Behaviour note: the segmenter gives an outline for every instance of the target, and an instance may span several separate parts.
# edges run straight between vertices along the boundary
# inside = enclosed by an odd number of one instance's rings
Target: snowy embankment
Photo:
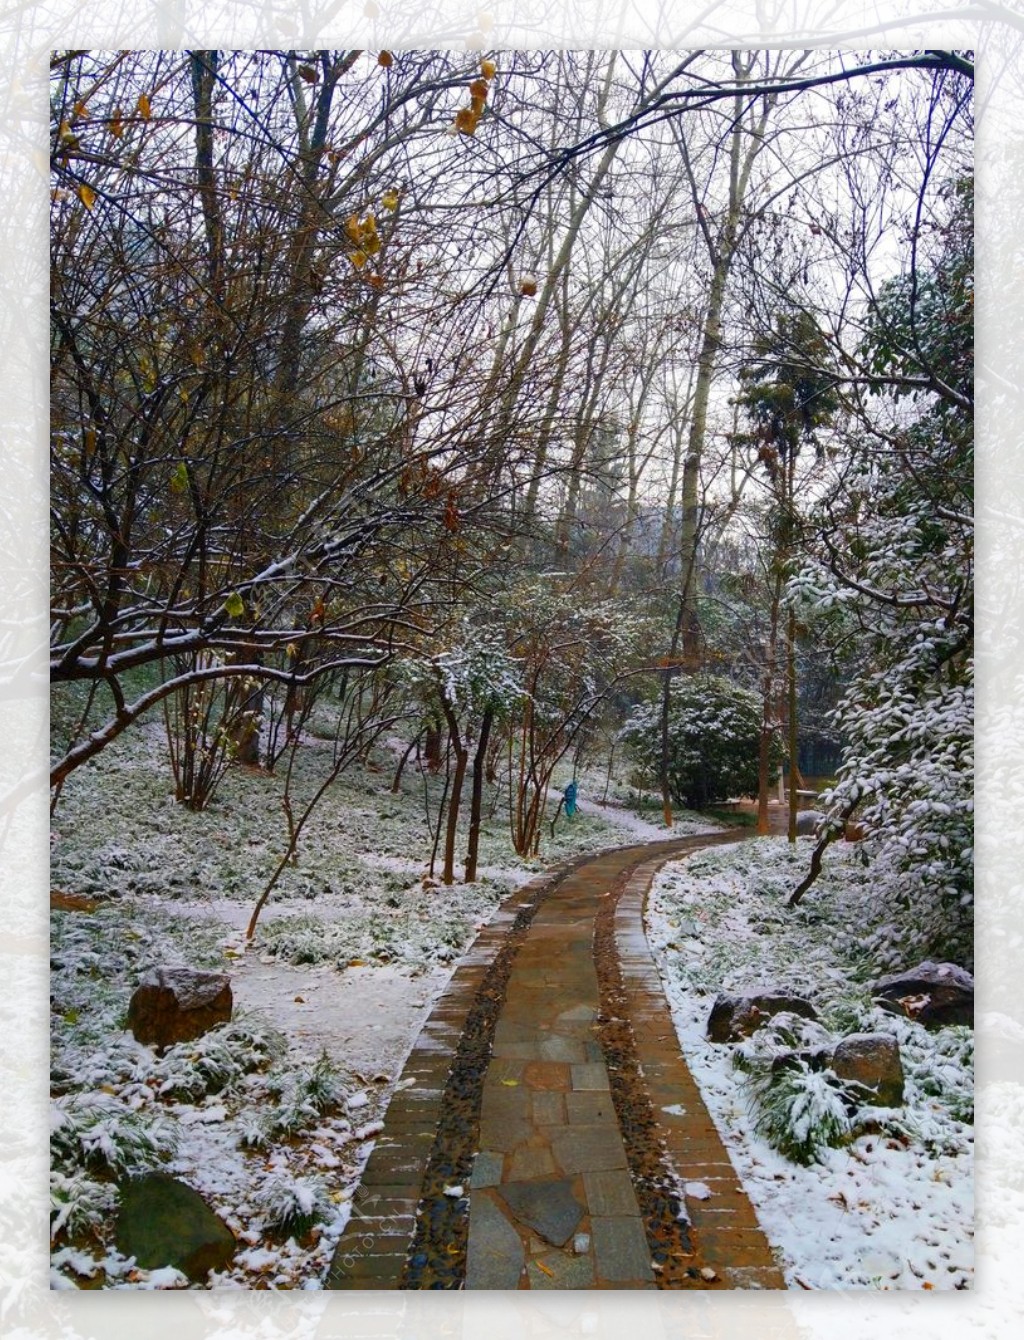
[[[884,872],[862,865],[859,849],[841,844],[831,849],[823,875],[798,909],[787,910],[784,900],[806,869],[811,840],[799,840],[793,852],[784,839],[765,838],[735,848],[709,851],[666,867],[656,879],[647,906],[648,935],[661,971],[684,1054],[771,1243],[779,1250],[789,1284],[810,1289],[961,1289],[970,1287],[973,1271],[973,1035],[967,1027],[931,1030],[872,1006],[868,986],[873,977],[891,969],[897,947],[892,936],[886,962],[876,956],[891,914]],[[815,1003],[823,1029],[833,1039],[852,1032],[883,1031],[899,1040],[906,1083],[904,1108],[865,1111],[864,1132],[839,1147],[822,1149],[819,1161],[802,1167],[781,1156],[757,1132],[743,1073],[733,1064],[734,1047],[707,1042],[706,1023],[716,994],[768,983],[785,987]]]
[[[459,958],[506,894],[551,865],[589,850],[669,836],[628,811],[617,794],[607,806],[590,803],[588,778],[582,778],[580,814],[544,826],[541,860],[521,860],[511,851],[503,806],[495,804],[483,827],[479,880],[445,887],[426,878],[440,782],[406,769],[398,794],[392,791],[395,757],[385,752],[366,767],[353,765],[334,783],[302,834],[297,863],[286,868],[247,948],[244,932],[256,900],[287,844],[281,778],[232,767],[209,809],[194,815],[175,803],[159,731],[124,737],[70,780],[55,815],[51,839],[53,1104],[53,1287],[187,1288],[177,1271],[143,1270],[116,1248],[112,1230],[119,1178],[157,1165],[197,1189],[233,1231],[240,1246],[231,1269],[208,1279],[217,1288],[319,1289],[387,1104],[412,1044]],[[236,1003],[232,1023],[158,1057],[125,1029],[128,1000],[143,971],[159,964],[227,971]],[[301,748],[293,782],[297,810],[329,768],[329,749]],[[682,816],[676,833],[700,827],[694,816]]]

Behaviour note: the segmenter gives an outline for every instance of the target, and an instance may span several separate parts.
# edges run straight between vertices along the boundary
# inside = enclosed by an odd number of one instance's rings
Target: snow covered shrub
[[[968,1026],[947,1026],[935,1032],[925,1031],[919,1024],[904,1024],[901,1046],[908,1083],[919,1093],[930,1099],[929,1106],[942,1108],[956,1121],[969,1125],[974,1119],[974,1029]]]
[[[312,1069],[290,1073],[275,1083],[280,1100],[270,1119],[269,1132],[271,1136],[288,1136],[304,1128],[340,1106],[344,1099],[345,1093],[338,1070],[326,1052],[322,1052]]]
[[[757,793],[759,740],[762,723],[762,705],[757,695],[717,676],[686,676],[673,681],[670,698],[668,771],[672,796],[676,803],[697,809],[732,796]],[[638,706],[619,734],[630,754],[649,779],[658,777],[661,748],[661,704],[654,702]],[[772,766],[776,769],[782,752],[777,739],[772,741]]]
[[[806,1053],[823,1053],[831,1050],[835,1038],[817,1021],[789,1011],[781,1011],[769,1020],[751,1036],[735,1046],[732,1061],[739,1069],[752,1072],[763,1066],[771,1064],[795,1052]]]
[[[263,925],[259,933],[260,948],[273,956],[296,966],[316,965],[336,956],[338,938],[344,936],[348,948],[351,938],[345,934],[346,929],[326,926],[316,918],[298,915]]]
[[[803,1165],[819,1161],[824,1148],[841,1144],[852,1132],[849,1111],[851,1095],[834,1074],[826,1070],[813,1069],[803,1058],[793,1056],[780,1063],[761,1062],[748,1072],[746,1079],[757,1134],[786,1158]]]
[[[285,1053],[284,1038],[274,1030],[251,1021],[237,1020],[222,1025],[190,1042],[177,1044],[168,1050],[156,1070],[161,1095],[194,1101],[231,1087],[245,1075],[262,1068]]]
[[[263,1214],[267,1231],[276,1235],[302,1237],[317,1223],[328,1217],[333,1211],[325,1183],[318,1177],[292,1177],[281,1173],[268,1179],[257,1198],[257,1203]]]
[[[96,1181],[81,1170],[66,1174],[54,1168],[50,1175],[50,1232],[51,1242],[63,1235],[75,1237],[85,1232],[94,1231],[107,1221],[117,1205],[118,1197],[116,1188],[112,1183]]]
[[[152,1167],[175,1151],[175,1132],[165,1120],[143,1117],[112,1095],[91,1092],[59,1097],[51,1105],[51,1125],[50,1142],[52,1165],[71,1174],[79,1167],[101,1169],[117,1174],[132,1172]]]

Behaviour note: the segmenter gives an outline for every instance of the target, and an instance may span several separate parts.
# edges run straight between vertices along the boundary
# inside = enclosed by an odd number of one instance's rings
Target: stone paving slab
[[[655,1276],[650,1264],[651,1254],[639,1213],[612,1217],[592,1216],[591,1223],[599,1274],[606,1282],[653,1281]]]
[[[639,1216],[639,1208],[629,1171],[624,1169],[586,1171],[583,1175],[587,1201],[592,1214],[597,1216],[610,1217],[629,1215]]]
[[[539,1181],[519,1181],[507,1180],[497,1191],[518,1222],[532,1229],[545,1240],[545,1245],[563,1246],[575,1232],[584,1216],[586,1208],[574,1193],[572,1182],[566,1179],[555,1179],[546,1175]]]
[[[505,1290],[518,1288],[525,1260],[525,1256],[520,1236],[489,1195],[478,1193],[470,1221],[467,1257],[467,1273],[471,1272],[478,1288]]]

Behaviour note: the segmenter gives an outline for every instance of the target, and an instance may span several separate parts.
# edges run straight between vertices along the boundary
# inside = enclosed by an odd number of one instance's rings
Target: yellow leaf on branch
[[[96,193],[88,184],[83,182],[78,186],[78,194],[84,206],[90,210],[93,208],[96,198]]]

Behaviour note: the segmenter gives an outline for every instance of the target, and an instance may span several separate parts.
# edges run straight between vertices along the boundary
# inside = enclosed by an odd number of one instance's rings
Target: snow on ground
[[[623,807],[621,799],[611,799],[607,802],[595,800],[582,794],[577,801],[578,809],[582,814],[609,821],[622,836],[621,841],[650,842],[668,840],[674,837],[717,831],[720,825],[708,823],[696,816],[684,812],[674,817],[672,829],[668,829],[660,819],[655,822],[641,814]]]
[[[139,1270],[112,1246],[113,1182],[126,1171],[158,1163],[200,1191],[234,1231],[241,1245],[232,1270],[209,1281],[218,1288],[319,1289],[396,1079],[423,1022],[461,955],[507,894],[551,865],[590,850],[668,835],[630,812],[617,792],[607,806],[590,803],[591,779],[581,778],[581,813],[544,825],[541,858],[521,861],[509,846],[504,808],[496,802],[482,829],[478,881],[445,888],[426,878],[439,783],[407,765],[399,794],[392,794],[396,743],[365,766],[353,765],[335,782],[303,832],[296,864],[287,867],[261,915],[252,946],[244,944],[252,908],[286,847],[281,778],[232,767],[207,811],[193,815],[175,803],[159,730],[130,732],[69,780],[54,817],[51,838],[51,887],[68,898],[52,914],[53,1180],[54,1288],[174,1289],[187,1286],[174,1270]],[[141,973],[155,964],[182,964],[230,973],[236,1010],[231,1024],[157,1057],[124,1027],[128,1000]],[[294,778],[296,814],[330,765],[330,749],[301,748]],[[684,814],[675,832],[695,831],[700,822]],[[85,897],[93,910],[74,908]]]
[[[666,867],[657,878],[647,905],[648,935],[662,974],[683,1051],[770,1241],[780,1251],[789,1284],[810,1289],[960,1289],[970,1287],[973,1274],[972,1127],[973,1079],[971,1030],[960,1027],[932,1031],[871,1006],[868,985],[879,966],[865,946],[888,916],[884,874],[862,865],[856,848],[832,847],[822,876],[798,909],[786,910],[785,896],[805,871],[811,840],[801,839],[792,853],[784,839],[766,838],[735,848],[710,851]],[[855,1031],[884,1031],[899,1039],[906,1082],[904,1109],[869,1109],[875,1123],[845,1146],[823,1149],[820,1161],[803,1168],[783,1157],[756,1132],[743,1075],[732,1063],[733,1047],[708,1043],[704,1032],[716,993],[766,983],[784,986],[811,999],[832,1038]]]

